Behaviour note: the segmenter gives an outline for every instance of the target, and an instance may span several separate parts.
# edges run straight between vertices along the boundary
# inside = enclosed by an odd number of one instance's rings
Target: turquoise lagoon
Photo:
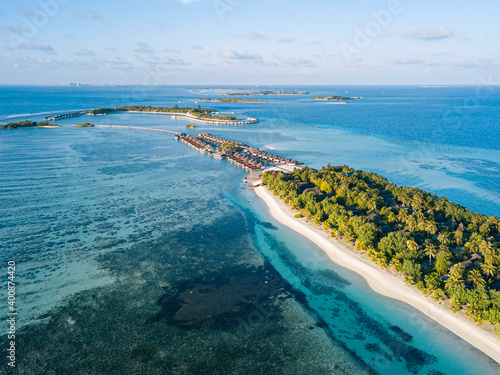
[[[499,365],[413,308],[373,293],[361,277],[328,261],[317,247],[272,219],[263,203],[240,182],[245,173],[231,164],[193,151],[168,134],[103,128],[73,128],[74,123],[89,121],[98,124],[144,126],[185,132],[186,122],[172,120],[166,115],[118,114],[60,120],[61,129],[15,129],[0,133],[0,225],[2,262],[17,261],[19,346],[18,365],[26,373],[284,373],[479,374],[500,372]],[[318,167],[328,163],[375,171],[398,183],[415,186],[440,194],[473,210],[490,215],[500,213],[500,125],[497,115],[500,102],[499,88],[483,88],[479,101],[476,87],[319,87],[296,87],[312,92],[309,96],[272,96],[267,104],[199,103],[206,107],[258,117],[261,123],[245,127],[199,126],[191,134],[202,131],[248,143]],[[212,97],[219,91],[208,88],[178,87],[4,87],[0,87],[0,122],[25,119],[39,120],[47,113],[129,104],[196,106],[200,96]],[[307,101],[310,96],[346,93],[365,98],[345,105]]]

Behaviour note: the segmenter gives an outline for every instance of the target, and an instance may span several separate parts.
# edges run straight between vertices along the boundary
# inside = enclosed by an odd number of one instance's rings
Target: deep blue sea
[[[89,121],[96,124],[142,126],[197,134],[202,131],[236,140],[315,166],[344,164],[378,173],[399,184],[418,187],[446,197],[472,210],[489,215],[500,215],[500,87],[333,86],[283,87],[287,90],[296,89],[312,92],[306,96],[266,96],[267,103],[224,103],[200,102],[201,106],[260,118],[259,124],[238,127],[197,125],[195,130],[185,129],[186,121],[170,120],[170,116],[149,114],[119,114],[58,120],[62,128],[5,130],[0,133],[0,257],[6,274],[6,261],[16,260],[17,299],[19,335],[18,365],[25,373],[118,374],[133,373],[212,374],[227,373],[306,374],[353,373],[408,374],[500,374],[498,364],[415,309],[372,292],[361,277],[330,262],[315,245],[273,220],[264,204],[240,182],[246,173],[233,165],[199,153],[177,141],[170,134],[106,128],[75,128],[73,124]],[[0,86],[0,123],[27,119],[40,121],[46,114],[129,104],[196,106],[199,98],[218,96],[219,88],[126,86],[116,87]],[[318,95],[343,95],[364,97],[342,105],[308,100]]]

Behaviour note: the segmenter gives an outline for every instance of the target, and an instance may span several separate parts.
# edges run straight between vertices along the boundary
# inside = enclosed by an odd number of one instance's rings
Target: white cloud
[[[21,6],[21,11],[24,15],[28,17],[32,17],[34,15],[32,11],[23,6]]]
[[[253,31],[251,31],[244,35],[234,34],[232,34],[233,37],[238,38],[256,40],[264,40],[268,38],[268,37],[260,33]]]
[[[394,32],[399,35],[411,38],[428,41],[444,39],[453,37],[455,35],[453,31],[448,28],[448,27],[440,25],[436,27],[425,26],[427,27],[404,28],[400,28]]]
[[[278,42],[281,43],[292,43],[296,42],[296,39],[288,37],[283,37],[279,36],[278,38]]]
[[[94,50],[88,49],[81,49],[81,50],[75,53],[75,55],[82,56],[95,56],[96,54]]]
[[[262,63],[263,59],[261,55],[257,54],[241,54],[229,48],[224,48],[226,49],[220,50],[218,52],[219,56],[220,56],[226,59],[235,60],[247,61],[251,62]]]
[[[57,54],[53,47],[52,47],[45,42],[41,43],[37,43],[28,42],[24,43],[23,43],[18,46],[21,49],[30,50],[41,51],[50,54]]]
[[[87,19],[88,17],[85,13],[73,10],[72,13],[72,15],[76,18]]]
[[[424,60],[417,58],[394,58],[389,60],[391,63],[399,65],[409,65],[420,64],[424,63]]]
[[[280,60],[283,65],[297,67],[295,66],[306,67],[316,67],[317,65],[313,61],[303,58],[286,58],[284,59],[280,59]]]
[[[134,52],[144,54],[153,54],[154,52],[148,44],[143,42],[137,42],[138,48],[134,49]]]

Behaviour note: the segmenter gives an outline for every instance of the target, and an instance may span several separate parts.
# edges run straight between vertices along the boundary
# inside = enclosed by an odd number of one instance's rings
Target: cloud
[[[392,63],[398,65],[411,65],[420,64],[424,63],[424,60],[416,58],[395,58],[388,60]]]
[[[256,40],[264,40],[268,37],[260,33],[253,31],[251,31],[244,35],[232,34],[233,37],[238,38]]]
[[[280,43],[292,43],[296,42],[296,39],[288,37],[284,37],[278,36],[278,40],[276,40]]]
[[[72,13],[72,15],[76,18],[87,19],[88,17],[85,13],[73,10]]]
[[[198,2],[204,2],[208,0],[165,0],[163,1],[170,2],[175,2],[182,3],[180,4],[186,5]]]
[[[94,20],[100,20],[102,19],[101,15],[97,12],[92,10],[85,12],[81,12],[73,10],[72,13],[72,15],[76,18],[87,19],[91,18]]]
[[[9,31],[10,31],[14,33],[19,34],[23,32],[24,30],[25,29],[21,26],[8,26]]]
[[[28,17],[32,17],[34,15],[32,11],[23,6],[21,6],[21,11],[24,15]]]
[[[476,68],[480,66],[478,64],[473,62],[473,61],[468,60],[466,61],[460,61],[454,62],[451,64],[455,67],[466,68]]]
[[[224,48],[226,49],[220,50],[218,51],[218,55],[226,59],[235,60],[246,61],[258,63],[262,63],[263,59],[261,55],[257,54],[241,54],[229,48]]]
[[[191,63],[186,61],[182,59],[168,57],[166,58],[162,58],[161,61],[163,64],[170,65],[182,66],[183,65],[191,65]]]
[[[88,49],[83,49],[75,53],[75,55],[82,56],[95,56],[96,54],[94,50]]]
[[[198,45],[192,45],[192,48],[195,49],[200,50],[204,48]]]
[[[280,60],[283,65],[297,67],[316,67],[317,65],[313,61],[303,58],[287,58],[285,59],[280,59]]]
[[[143,42],[137,42],[138,48],[133,50],[135,51],[133,52],[144,54],[153,54],[154,52],[148,44]]]
[[[41,51],[50,54],[57,54],[53,47],[52,47],[45,42],[43,43],[37,43],[27,42],[19,45],[18,47],[22,49],[29,50]]]
[[[257,32],[253,31],[250,31],[246,37],[246,38],[254,40],[261,40],[266,39],[266,36]]]
[[[450,38],[455,35],[453,31],[446,27],[441,25],[436,27],[427,27],[405,28],[400,28],[395,31],[396,34],[407,37],[427,41],[438,40]]]
[[[122,61],[118,60],[116,61],[104,59],[96,59],[96,62],[100,64],[109,69],[116,70],[125,70],[129,71],[134,69],[134,66],[127,62]]]

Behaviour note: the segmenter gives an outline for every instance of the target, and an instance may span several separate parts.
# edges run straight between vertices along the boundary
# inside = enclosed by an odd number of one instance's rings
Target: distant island
[[[24,121],[12,122],[2,125],[0,124],[0,130],[9,129],[25,128],[38,127],[44,128],[47,127],[58,127],[58,125],[50,123],[44,122],[38,122],[26,120]]]
[[[243,96],[264,95],[306,95],[310,93],[306,91],[276,91],[264,90],[260,90],[258,91],[233,92],[220,93],[220,95],[239,96]]]
[[[195,129],[196,128],[194,124],[188,124],[187,123],[186,128],[191,129]]]
[[[157,107],[141,105],[135,105],[104,108],[100,108],[69,113],[58,114],[45,117],[44,121],[55,121],[63,119],[81,116],[85,114],[92,116],[97,116],[121,112],[167,114],[171,115],[172,119],[186,120],[213,125],[244,125],[257,123],[260,121],[256,118],[249,117],[245,119],[238,119],[234,116],[219,114],[216,110],[203,108],[199,105],[195,108],[180,107],[176,104],[172,107]]]
[[[86,113],[89,115],[105,115],[109,113],[124,112],[134,112],[157,113],[188,114],[196,118],[214,120],[233,121],[237,118],[233,116],[221,116],[212,114],[217,111],[210,109],[206,109],[199,106],[196,108],[182,108],[176,104],[172,107],[163,107],[141,106],[123,106],[112,108],[100,108],[91,110]]]
[[[364,99],[361,97],[355,97],[337,96],[319,96],[315,97],[312,97],[311,100],[324,101],[344,101],[349,100]]]
[[[95,125],[90,123],[83,123],[79,124],[76,124],[75,127],[95,127]]]
[[[236,103],[268,103],[268,101],[251,99],[233,98],[217,98],[213,99],[209,98],[200,98],[199,101],[212,102]]]

